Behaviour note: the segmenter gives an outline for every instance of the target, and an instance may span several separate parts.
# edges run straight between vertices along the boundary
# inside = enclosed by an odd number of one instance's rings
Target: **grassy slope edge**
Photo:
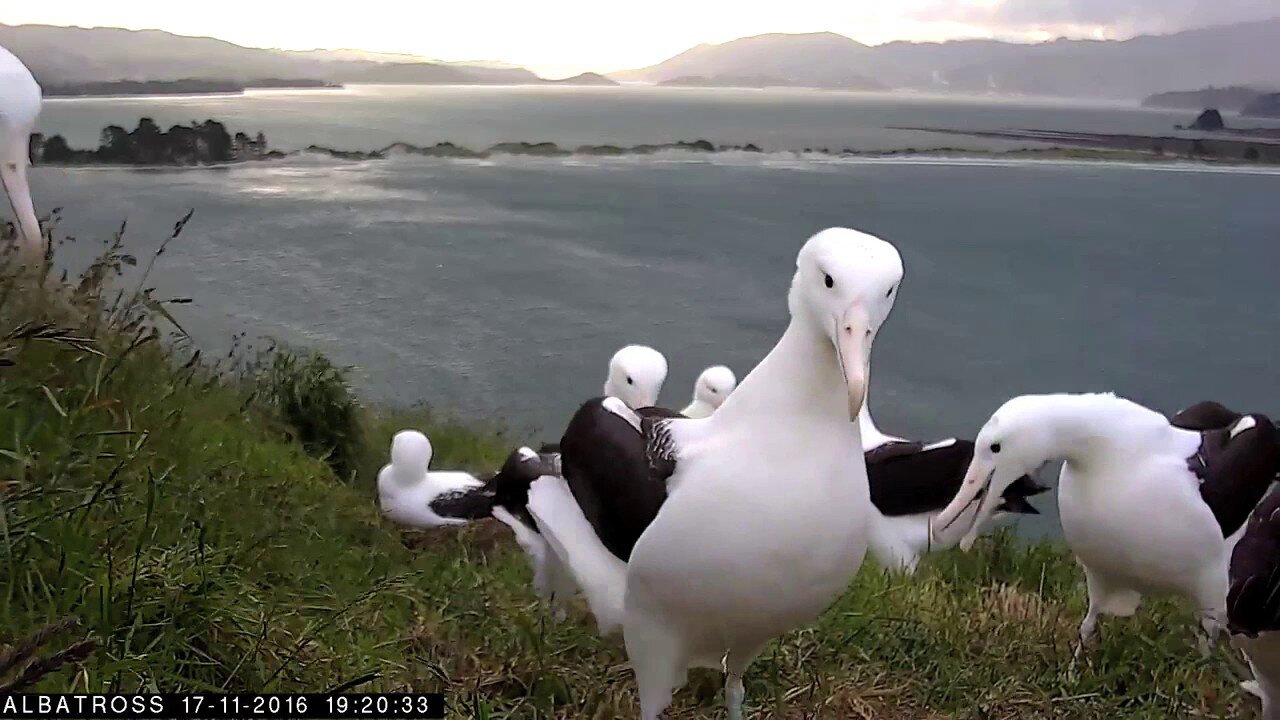
[[[493,468],[512,443],[499,433],[471,429],[418,412],[379,414],[362,407],[351,416],[361,448],[353,478],[338,478],[328,462],[309,456],[277,406],[264,400],[254,380],[195,358],[181,343],[161,342],[165,307],[143,292],[119,302],[105,289],[119,253],[86,282],[67,286],[47,280],[38,303],[12,273],[0,279],[0,650],[54,619],[74,614],[99,647],[85,662],[44,675],[30,688],[47,691],[320,691],[363,679],[360,690],[444,690],[459,717],[625,717],[636,713],[634,686],[619,641],[598,639],[582,608],[558,626],[535,604],[523,555],[492,521],[457,531],[402,532],[379,519],[373,496],[374,475],[395,428],[418,426],[433,436],[439,467]],[[747,675],[748,706],[759,717],[970,718],[1097,718],[1240,717],[1246,706],[1232,679],[1227,649],[1204,661],[1191,649],[1190,613],[1168,602],[1149,603],[1134,620],[1104,623],[1105,642],[1075,678],[1065,671],[1084,600],[1079,574],[1068,555],[1049,545],[1026,546],[998,534],[970,554],[952,552],[929,559],[915,578],[889,577],[870,565],[821,621],[772,643]],[[674,718],[720,718],[718,674],[694,671],[670,714]]]

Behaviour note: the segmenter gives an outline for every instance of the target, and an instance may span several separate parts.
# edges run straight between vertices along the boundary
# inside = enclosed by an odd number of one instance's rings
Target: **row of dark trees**
[[[107,126],[101,133],[99,147],[95,150],[72,149],[60,134],[45,139],[38,135],[32,135],[32,156],[40,162],[59,164],[99,163],[103,164],[182,165],[214,164],[267,155],[266,139],[260,132],[254,140],[243,133],[237,133],[233,138],[222,123],[213,120],[173,126],[164,132],[151,118],[142,118],[134,130],[128,131],[117,125]]]

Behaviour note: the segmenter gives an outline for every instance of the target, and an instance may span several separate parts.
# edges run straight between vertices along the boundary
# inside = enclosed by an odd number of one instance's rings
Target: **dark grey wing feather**
[[[642,418],[642,429],[646,442],[646,454],[650,471],[652,477],[665,482],[674,474],[677,460],[677,447],[670,428],[671,419]]]
[[[1234,633],[1256,636],[1260,633],[1280,630],[1280,493],[1273,493],[1258,506],[1249,521],[1246,532],[1233,551],[1230,567],[1230,584],[1227,600],[1229,628]]]
[[[1280,460],[1280,434],[1267,416],[1255,415],[1242,416],[1240,422],[1252,418],[1252,427],[1237,431],[1238,424],[1226,429],[1203,432],[1201,444],[1196,453],[1187,460],[1188,467],[1200,480],[1199,490],[1203,500],[1218,521],[1224,538],[1230,536],[1243,526],[1275,480]]]
[[[1171,418],[1170,424],[1179,428],[1198,431],[1205,431],[1226,428],[1240,418],[1241,414],[1219,403],[1212,401],[1202,401],[1180,411]]]

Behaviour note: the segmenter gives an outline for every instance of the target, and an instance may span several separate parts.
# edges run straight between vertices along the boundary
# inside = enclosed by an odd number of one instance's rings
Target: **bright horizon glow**
[[[526,67],[547,78],[565,77],[587,71],[606,73],[652,65],[702,43],[719,43],[763,33],[835,32],[872,45],[898,40],[925,42],[978,38],[1038,43],[1059,37],[1121,39],[1145,32],[1170,32],[1200,25],[1260,18],[1278,13],[1268,0],[1147,0],[1153,7],[1140,12],[1140,0],[1115,0],[1115,10],[1100,10],[1087,0],[871,0],[795,0],[775,7],[751,8],[726,0],[691,2],[653,0],[641,6],[602,4],[587,0],[545,0],[541,2],[437,3],[400,3],[393,0],[365,0],[356,11],[327,7],[298,12],[284,3],[241,0],[223,0],[214,13],[192,12],[191,7],[151,1],[104,3],[99,0],[60,0],[55,3],[25,3],[7,8],[0,20],[9,25],[32,24],[162,30],[181,35],[209,36],[250,47],[296,50],[351,48],[375,52],[400,53],[446,61],[499,61]]]

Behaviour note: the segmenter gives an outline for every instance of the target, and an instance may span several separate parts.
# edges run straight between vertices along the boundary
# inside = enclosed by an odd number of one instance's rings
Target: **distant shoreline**
[[[903,130],[1017,141],[1026,141],[1100,151],[1135,153],[1156,160],[1169,158],[1196,161],[1231,162],[1254,164],[1280,165],[1280,130],[1258,129],[1255,135],[1241,134],[1234,137],[1225,137],[1221,134],[1198,133],[1195,137],[1143,135],[1024,129],[1014,130],[982,131],[924,127],[889,127],[895,130]]]
[[[624,147],[609,145],[589,145],[567,148],[551,143],[501,143],[479,151],[445,142],[424,147],[398,142],[374,151],[342,150],[315,145],[299,150],[285,152],[276,150],[269,155],[210,163],[187,164],[95,162],[42,162],[39,167],[171,170],[228,167],[246,164],[317,156],[352,162],[380,161],[398,157],[421,157],[450,160],[484,160],[496,157],[570,158],[575,157],[634,157],[673,153],[687,153],[691,155],[712,155],[736,152],[764,156],[814,157],[859,159],[934,158],[986,160],[1008,159],[1159,164],[1185,163],[1236,167],[1277,166],[1280,162],[1206,156],[1184,156],[1121,148],[1085,147],[1031,147],[1006,150],[982,150],[945,146],[883,150],[808,148],[801,150],[765,150],[751,143],[743,145],[715,145],[705,140]]]
[[[167,98],[178,96],[204,97],[241,96],[250,90],[341,90],[345,87],[341,84],[309,79],[293,79],[267,78],[249,82],[197,80],[193,79],[166,81],[119,81],[74,83],[46,86],[43,90],[45,99],[124,98],[150,97]]]
[[[623,146],[612,144],[559,145],[553,142],[501,142],[479,150],[445,141],[428,146],[396,141],[377,150],[339,149],[313,144],[303,149],[285,152],[271,148],[264,133],[229,132],[223,123],[213,120],[161,129],[151,118],[143,117],[132,132],[114,124],[103,129],[97,149],[72,148],[63,136],[34,134],[30,138],[31,155],[36,164],[58,166],[199,167],[274,160],[311,154],[352,161],[379,160],[396,156],[418,156],[447,159],[480,160],[495,156],[565,157],[578,156],[601,157],[639,156],[673,152],[694,154],[741,153],[803,156],[884,158],[901,156],[1028,157],[1081,160],[1180,161],[1280,165],[1280,130],[1275,131],[1275,142],[1234,138],[1129,135],[1031,129],[987,131],[924,127],[888,127],[892,130],[975,137],[1027,143],[1026,147],[1003,150],[938,146],[877,150],[827,146],[768,151],[757,143],[720,144],[704,139]]]

